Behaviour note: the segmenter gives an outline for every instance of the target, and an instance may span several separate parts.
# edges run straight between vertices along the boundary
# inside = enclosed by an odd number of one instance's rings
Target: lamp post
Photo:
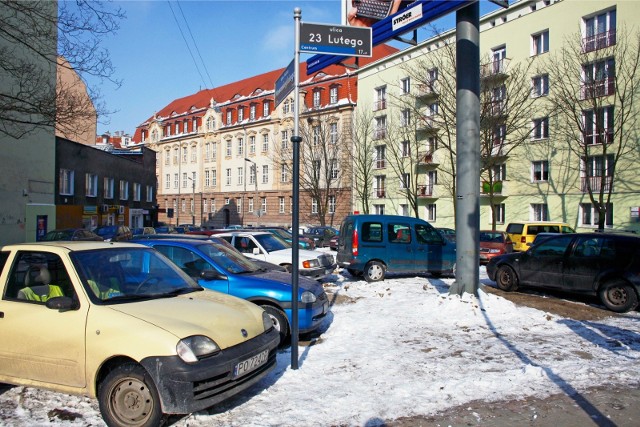
[[[246,158],[245,157],[245,161],[250,163],[251,167],[254,172],[255,195],[254,202],[254,211],[255,209],[257,201],[258,203],[257,197],[258,197],[257,176],[257,166],[255,162],[250,159]],[[246,179],[245,181],[245,194],[246,192]],[[244,213],[244,208],[243,211]]]
[[[196,172],[193,172],[193,178],[191,177],[187,177],[192,183],[192,199],[193,197],[192,206],[192,225],[195,226],[195,176]]]

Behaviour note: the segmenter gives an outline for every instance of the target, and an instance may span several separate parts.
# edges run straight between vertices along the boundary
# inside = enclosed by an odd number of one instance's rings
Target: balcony
[[[426,184],[422,185],[418,185],[417,190],[417,196],[420,197],[434,198],[433,192],[434,188],[433,189],[433,184]]]
[[[589,36],[582,39],[582,52],[586,53],[612,46],[616,44],[616,29],[604,32]]]
[[[439,124],[436,119],[437,115],[433,114],[431,115],[423,115],[420,119],[417,129],[420,131],[429,132],[436,132],[439,128]]]
[[[501,117],[507,115],[507,102],[503,98],[499,100],[494,100],[487,102],[485,110],[489,116],[496,117]]]
[[[386,168],[386,160],[384,159],[376,159],[375,164],[375,169],[382,169]]]
[[[385,198],[385,189],[383,188],[377,188],[379,189],[374,189],[374,197],[379,198]]]
[[[382,128],[376,128],[374,131],[373,139],[376,140],[384,139],[387,136],[386,127]]]
[[[507,58],[502,59],[493,61],[486,64],[481,65],[480,75],[481,79],[495,79],[506,78],[508,75],[508,66],[511,60]]]
[[[492,185],[489,181],[484,181],[483,183],[482,181],[481,191],[481,195],[503,195],[503,181],[495,181]]]
[[[613,95],[615,91],[615,78],[605,78],[607,79],[598,80],[587,83],[583,83],[581,87],[581,100],[592,99],[605,96]]]
[[[431,82],[424,84],[418,84],[417,89],[416,97],[423,100],[429,100],[437,98],[439,95],[436,81]]]
[[[581,177],[581,191],[584,193],[588,193],[588,186],[592,192],[599,192],[604,185],[603,191],[606,193],[613,191],[613,176],[607,176],[603,177],[599,176],[595,176],[591,177]]]
[[[437,163],[434,159],[434,154],[432,151],[429,151],[420,153],[419,152],[418,165],[437,165]]]
[[[386,100],[379,100],[375,102],[373,106],[373,111],[379,111],[385,109],[386,109]]]

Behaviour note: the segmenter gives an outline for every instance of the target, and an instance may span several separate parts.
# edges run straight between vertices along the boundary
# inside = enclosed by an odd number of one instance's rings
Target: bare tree
[[[639,151],[637,110],[640,92],[640,31],[620,28],[586,37],[578,32],[569,37],[558,52],[549,59],[548,68],[552,84],[549,99],[556,111],[558,140],[566,142],[569,150],[580,159],[574,170],[580,173],[580,191],[587,194],[598,216],[598,228],[603,230],[608,215],[613,215],[609,208],[615,182],[621,185],[621,179],[629,168],[635,168],[635,158],[629,159]]]
[[[368,214],[371,198],[374,194],[374,188],[373,183],[378,160],[376,151],[379,144],[374,138],[373,116],[370,109],[364,106],[360,106],[354,115],[351,130],[351,139],[353,143],[353,149],[349,153],[353,170],[355,201],[360,204],[360,209],[364,214]]]
[[[113,9],[102,2],[85,0],[53,2],[42,0],[22,1],[11,0],[0,3],[0,74],[6,83],[0,90],[0,133],[17,138],[39,128],[57,126],[68,131],[71,122],[79,122],[85,112],[82,104],[77,104],[78,90],[69,85],[58,87],[55,77],[57,67],[73,68],[82,77],[92,76],[107,80],[118,85],[108,51],[101,46],[102,37],[117,30],[124,15],[120,9]],[[99,91],[95,88],[87,88],[99,114],[106,114]]]

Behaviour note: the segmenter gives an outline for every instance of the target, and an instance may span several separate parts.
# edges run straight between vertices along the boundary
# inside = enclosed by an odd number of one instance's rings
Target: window
[[[317,199],[313,198],[312,200],[311,207],[311,213],[313,214],[317,214],[318,212],[318,203]]]
[[[386,137],[386,116],[375,117],[375,122],[374,139],[379,140],[377,139],[382,139]]]
[[[239,185],[243,185],[244,180],[243,182],[244,171],[243,167],[238,167],[237,170],[238,176],[238,180],[237,184]]]
[[[175,127],[175,132],[174,132],[177,136],[180,132],[180,125],[177,121],[174,125]]]
[[[493,75],[505,73],[506,69],[505,70],[506,50],[506,46],[502,46],[492,49],[492,61],[488,70],[485,70],[485,74]]]
[[[583,78],[584,82],[582,88],[581,99],[593,99],[599,97],[613,95],[615,88],[615,62],[614,58],[608,58],[583,65]]]
[[[120,180],[119,184],[120,194],[120,200],[128,200],[129,198],[129,185],[128,181],[124,180]]]
[[[237,155],[239,156],[243,156],[244,154],[244,138],[238,138],[237,149]]]
[[[374,206],[374,210],[375,214],[380,215],[384,215],[385,213],[385,205],[383,204],[375,204]]]
[[[151,133],[151,138],[152,142],[157,142],[159,138],[158,137],[158,132],[155,128]]]
[[[237,112],[238,116],[238,122],[242,122],[244,119],[244,107],[239,107]]]
[[[583,52],[589,52],[611,46],[616,43],[616,10],[614,9],[609,11],[592,16],[583,19]]]
[[[321,165],[321,161],[319,160],[313,160],[312,163],[312,178],[314,182],[318,182],[320,178]]]
[[[427,139],[427,153],[429,154],[433,154],[438,148],[438,139],[436,136],[432,136]]]
[[[249,184],[254,185],[255,185],[256,181],[256,167],[250,167],[249,176]]]
[[[216,185],[217,187],[217,171],[216,169],[212,169],[211,174],[211,186],[215,187]]]
[[[330,214],[334,214],[336,210],[336,196],[332,195],[330,195],[328,199],[328,213]]]
[[[266,100],[263,104],[263,117],[267,118],[270,114],[270,103],[267,101]]]
[[[506,126],[505,124],[501,124],[494,127],[493,132],[493,145],[496,146],[501,146],[505,143],[506,139]]]
[[[532,136],[534,140],[537,140],[549,138],[549,120],[548,117],[533,119],[533,127]]]
[[[232,121],[232,110],[228,109],[226,113],[226,121],[227,125],[231,125]]]
[[[410,174],[408,173],[403,173],[401,177],[400,188],[402,189],[406,189],[410,188]]]
[[[285,183],[288,182],[289,178],[288,177],[288,168],[286,164],[282,164],[281,167],[281,182]]]
[[[374,192],[375,190],[375,195],[377,198],[381,198],[385,197],[385,186],[386,176],[382,175],[375,177],[376,182]]]
[[[282,106],[283,114],[288,114],[290,111],[290,101],[291,100],[287,99],[283,102],[283,108]]]
[[[216,211],[216,206],[215,199],[211,199],[210,207],[210,211],[211,213],[215,213]]]
[[[231,174],[231,170],[232,169],[228,168],[226,170],[226,179],[225,184],[227,185],[231,185],[231,181],[232,177]]]
[[[141,199],[141,191],[142,187],[140,183],[133,183],[133,201],[140,201]]]
[[[546,160],[544,161],[536,161],[532,162],[532,182],[548,181],[549,177],[549,164]]]
[[[207,161],[211,159],[211,144],[207,142],[206,144],[205,142],[205,158]]]
[[[533,96],[536,97],[545,96],[549,94],[549,89],[548,74],[545,74],[533,77],[532,81],[533,85]]]
[[[592,204],[588,203],[580,203],[580,218],[581,226],[598,226],[600,216],[598,211]],[[607,204],[606,207],[605,222],[605,226],[609,227],[613,226],[613,204]]]
[[[377,146],[376,149],[376,166],[375,164],[376,169],[378,169],[385,168],[386,164],[385,165],[386,153],[386,146],[382,145],[383,146]]]
[[[401,113],[401,126],[410,126],[411,122],[411,111],[408,109],[404,109]]]
[[[250,120],[252,121],[256,119],[256,106],[257,105],[253,104],[251,105],[250,106]]]
[[[267,201],[266,197],[262,197],[264,198],[261,198],[261,212],[264,214],[268,213],[267,212]]]
[[[375,91],[374,112],[375,111],[381,110],[386,108],[386,86],[382,86],[383,87],[376,88]]]
[[[226,141],[226,157],[231,157],[232,153],[232,141],[233,140],[229,139],[227,140]]]
[[[186,212],[186,199],[181,199],[181,212]]]
[[[287,150],[289,147],[288,148],[289,137],[288,130],[284,130],[282,131],[281,132],[281,147],[283,150]]]
[[[330,162],[330,175],[331,179],[337,179],[339,174],[338,166],[338,162],[337,159],[331,159]]]
[[[494,213],[496,223],[499,224],[504,224],[505,222],[505,214],[506,210],[505,205],[504,203],[500,204],[494,204],[494,210],[493,215]]]
[[[62,195],[74,195],[74,171],[66,169],[60,169],[59,176],[59,193]]]
[[[179,184],[179,177],[178,173],[175,173],[174,176],[174,184],[173,188],[176,189],[178,188]]]
[[[254,213],[254,201],[253,197],[250,197],[248,200],[248,212],[252,213],[253,211]]]
[[[262,152],[266,153],[267,151],[268,153],[269,145],[269,138],[268,134],[264,134],[263,137],[262,148]]]
[[[532,216],[531,220],[534,221],[547,221],[548,219],[548,208],[547,204],[537,204],[533,203],[535,204],[531,204],[531,216]]]
[[[608,106],[593,110],[583,111],[584,129],[584,143],[588,145],[597,144],[612,143],[614,134],[614,106]]]
[[[205,187],[209,187],[211,182],[210,175],[210,170],[205,170],[204,173],[204,183]]]
[[[85,176],[85,190],[86,194],[84,194],[88,197],[96,197],[97,195],[98,176],[96,174],[88,173]]]
[[[265,184],[269,182],[269,170],[268,165],[263,165],[262,168],[262,183]]]
[[[403,94],[409,94],[411,89],[411,82],[410,77],[406,77],[406,78],[401,79],[401,89]]]
[[[436,204],[427,204],[426,207],[426,215],[427,221],[436,221],[437,217],[436,212]]]
[[[249,137],[249,153],[251,154],[255,154],[256,150],[256,137],[253,135]]]
[[[197,162],[197,146],[195,145],[194,144],[191,148],[191,162],[193,163]]]
[[[237,213],[242,213],[242,199],[240,198],[236,198],[236,205]]]
[[[169,150],[166,150],[165,153],[165,160],[164,164],[167,165],[171,164],[170,163],[170,158],[171,154]]]
[[[493,174],[493,177],[494,181],[502,181],[506,180],[506,164],[502,163],[504,164],[494,165],[492,170]]]
[[[188,133],[188,121],[185,120],[183,123],[183,133]]]
[[[146,187],[146,201],[149,202],[153,202],[154,192],[153,186],[149,185],[147,186]]]
[[[331,123],[330,126],[330,143],[335,145],[338,141],[338,124],[336,123]]]
[[[206,123],[206,127],[208,131],[212,131],[215,130],[215,118],[212,116],[211,116],[207,118]]]
[[[106,199],[113,199],[115,190],[115,182],[114,178],[105,177],[104,180],[104,188],[103,197]],[[170,182],[170,174],[166,174],[166,188],[169,188]]]
[[[278,199],[279,209],[279,213],[285,213],[285,198],[281,196]]]
[[[587,192],[589,190],[598,192],[603,187],[605,192],[610,191],[613,184],[614,168],[615,168],[614,155],[609,155],[605,156],[600,155],[584,158],[582,159],[581,166],[581,192]]]
[[[407,140],[405,140],[401,142],[401,151],[402,157],[409,157],[411,154],[410,146],[410,142]]]
[[[338,87],[335,86],[330,88],[330,103],[332,104],[336,104],[338,101]]]
[[[531,54],[532,56],[539,55],[545,53],[549,51],[549,31],[547,30],[537,34],[532,35],[532,49]]]
[[[319,90],[314,90],[313,93],[313,107],[316,108],[320,107],[321,103],[321,91]]]
[[[188,148],[189,147],[185,146],[181,148],[182,154],[182,163],[186,163],[188,158]]]
[[[188,177],[186,172],[182,174],[182,188],[187,188],[188,181]]]

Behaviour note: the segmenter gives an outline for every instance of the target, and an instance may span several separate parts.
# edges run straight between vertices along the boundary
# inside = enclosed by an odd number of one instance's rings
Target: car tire
[[[289,325],[288,320],[285,313],[281,310],[275,307],[268,305],[263,305],[261,306],[273,321],[274,328],[278,331],[280,337],[279,346],[285,345],[289,336]]]
[[[371,261],[366,264],[363,274],[364,278],[367,282],[375,282],[383,280],[385,276],[386,270],[385,266],[381,262],[375,261]]]
[[[155,384],[146,371],[139,365],[135,363],[124,363],[108,373],[98,387],[98,399],[101,414],[106,424],[111,427],[130,426],[149,427],[162,425],[165,417],[162,411],[160,400]]]
[[[613,280],[602,285],[599,290],[599,296],[603,304],[611,311],[619,313],[625,313],[632,310],[638,306],[638,296],[634,288],[624,280]]]
[[[514,291],[518,289],[518,278],[515,272],[510,266],[503,265],[498,268],[496,275],[496,283],[498,288],[504,291]]]

